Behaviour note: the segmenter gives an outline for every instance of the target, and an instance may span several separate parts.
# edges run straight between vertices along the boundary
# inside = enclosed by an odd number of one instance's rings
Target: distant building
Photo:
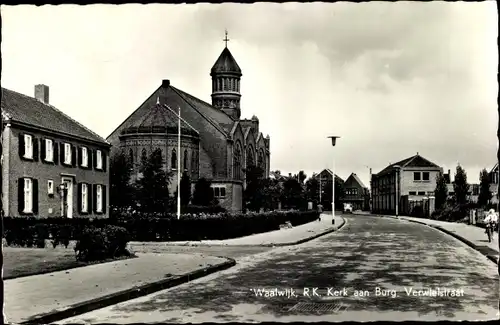
[[[312,177],[318,180],[320,185],[321,199],[321,203],[325,210],[331,210],[332,200],[332,186],[333,172],[329,169],[323,169],[320,173],[314,174]],[[336,209],[341,209],[341,200],[343,190],[344,180],[337,175],[335,175],[335,180],[337,185],[336,189],[340,190],[335,193],[336,200],[335,203]]]
[[[343,203],[351,203],[354,210],[369,210],[369,203],[370,197],[368,188],[367,188],[355,173],[352,173],[346,180],[344,183],[344,196],[342,200]]]
[[[372,210],[374,213],[395,214],[396,210],[396,200],[399,200],[399,212],[403,214],[405,205],[403,202],[418,201],[425,199],[433,195],[436,184],[436,177],[442,172],[442,168],[430,161],[424,158],[418,154],[390,165],[380,172],[372,175]],[[398,184],[397,189],[396,193],[396,184]],[[397,167],[395,166],[399,166],[399,172]]]
[[[76,217],[108,217],[108,204],[109,178],[108,166],[110,145],[105,140],[68,116],[49,104],[49,87],[42,85],[35,85],[35,98],[3,88],[1,102],[3,128],[2,133],[2,194],[2,203],[5,216]]]

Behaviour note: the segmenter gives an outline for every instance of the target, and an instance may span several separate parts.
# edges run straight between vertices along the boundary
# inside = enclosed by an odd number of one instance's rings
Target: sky
[[[35,83],[50,86],[50,103],[105,138],[125,119],[167,78],[175,86],[207,102],[211,101],[210,69],[224,47],[224,30],[228,30],[229,48],[242,70],[241,89],[242,118],[259,117],[261,132],[271,137],[271,170],[280,170],[286,174],[304,170],[308,176],[334,165],[335,172],[344,179],[354,172],[369,186],[369,167],[375,174],[391,163],[419,154],[453,173],[458,163],[467,171],[469,183],[478,183],[481,168],[491,169],[496,162],[498,114],[497,107],[498,85],[498,17],[495,2],[406,2],[246,4],[145,5],[135,4],[123,5],[1,6],[2,22],[2,87],[33,96]],[[334,148],[326,137],[331,135],[341,136]]]

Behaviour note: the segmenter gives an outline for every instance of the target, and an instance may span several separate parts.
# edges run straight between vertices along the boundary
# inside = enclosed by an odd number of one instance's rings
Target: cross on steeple
[[[227,49],[227,43],[229,40],[227,36],[228,36],[228,33],[226,29],[225,32],[225,39],[222,40],[225,41],[225,46]]]

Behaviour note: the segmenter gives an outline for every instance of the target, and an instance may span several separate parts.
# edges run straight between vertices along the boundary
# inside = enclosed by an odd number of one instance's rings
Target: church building
[[[111,155],[121,149],[128,156],[134,167],[133,179],[139,177],[139,165],[143,156],[148,156],[156,149],[161,149],[165,169],[176,175],[170,179],[170,195],[174,194],[177,187],[177,168],[188,174],[193,184],[201,177],[211,180],[215,195],[222,207],[234,212],[241,211],[246,167],[258,164],[264,171],[264,177],[269,177],[270,163],[270,135],[264,136],[259,129],[259,120],[255,115],[250,119],[242,119],[240,104],[241,94],[240,90],[241,70],[227,46],[227,36],[226,45],[211,70],[212,86],[211,105],[173,86],[169,80],[163,80],[160,85],[106,140],[113,145]],[[179,110],[181,118],[181,149],[178,153],[178,118],[176,114]],[[180,154],[180,166],[176,165]]]

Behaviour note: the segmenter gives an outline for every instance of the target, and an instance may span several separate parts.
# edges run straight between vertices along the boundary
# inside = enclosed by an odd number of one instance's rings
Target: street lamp
[[[396,191],[395,196],[396,196],[395,209],[396,217],[400,218],[399,217],[399,210],[398,212],[399,204],[398,186],[399,180],[399,173],[400,167],[401,166],[397,165],[392,166],[395,168],[396,172],[395,187]]]
[[[334,224],[335,210],[335,173],[334,169],[335,165],[335,161],[333,157],[332,160],[332,224]],[[332,145],[334,148],[336,144],[336,140],[341,137],[339,136],[331,136],[327,137],[330,138],[332,143]]]

